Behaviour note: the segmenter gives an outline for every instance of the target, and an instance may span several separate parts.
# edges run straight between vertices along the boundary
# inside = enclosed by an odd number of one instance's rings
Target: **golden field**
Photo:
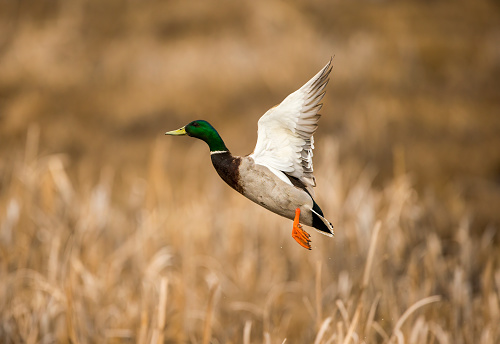
[[[500,6],[496,1],[331,1],[205,2],[89,0],[0,2],[0,332],[0,342],[8,343],[498,343],[500,339],[500,54]],[[302,249],[291,237],[291,222],[260,208],[228,188],[213,171],[205,143],[187,138],[164,137],[163,132],[181,127],[195,118],[211,121],[235,155],[251,153],[255,143],[258,117],[318,72],[334,54],[334,66],[316,139],[315,166],[317,202],[335,227],[335,238],[326,238],[311,229],[313,250]]]

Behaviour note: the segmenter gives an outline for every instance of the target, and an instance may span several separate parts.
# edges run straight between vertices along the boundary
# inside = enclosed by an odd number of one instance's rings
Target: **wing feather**
[[[318,126],[318,121],[321,116],[318,112],[322,109],[321,101],[324,97],[332,68],[332,59],[324,68],[299,89],[288,96],[278,105],[267,111],[258,121],[258,137],[256,146],[251,156],[256,163],[267,167],[281,178],[291,184],[288,178],[284,174],[297,178],[304,184],[309,192],[313,195],[313,188],[316,184],[313,172],[313,159],[314,140],[313,136]]]

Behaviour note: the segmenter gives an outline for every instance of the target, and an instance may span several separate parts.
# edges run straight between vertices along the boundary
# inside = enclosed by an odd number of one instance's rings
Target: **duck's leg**
[[[295,217],[293,222],[292,237],[303,247],[309,250],[311,250],[310,240],[310,236],[306,231],[302,229],[302,227],[299,223],[300,212],[300,208],[297,208],[295,212]]]

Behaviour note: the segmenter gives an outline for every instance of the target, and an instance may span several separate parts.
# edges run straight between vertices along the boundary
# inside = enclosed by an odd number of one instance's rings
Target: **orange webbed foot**
[[[303,230],[301,225],[299,224],[300,210],[298,207],[295,212],[295,217],[293,222],[292,237],[303,247],[309,250],[311,250],[310,239],[309,240],[310,236],[305,230]]]

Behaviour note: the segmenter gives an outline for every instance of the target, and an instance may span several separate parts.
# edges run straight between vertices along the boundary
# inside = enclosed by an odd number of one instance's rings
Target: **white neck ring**
[[[211,150],[210,155],[217,154],[221,154],[229,152],[226,150],[223,151],[212,151]]]

